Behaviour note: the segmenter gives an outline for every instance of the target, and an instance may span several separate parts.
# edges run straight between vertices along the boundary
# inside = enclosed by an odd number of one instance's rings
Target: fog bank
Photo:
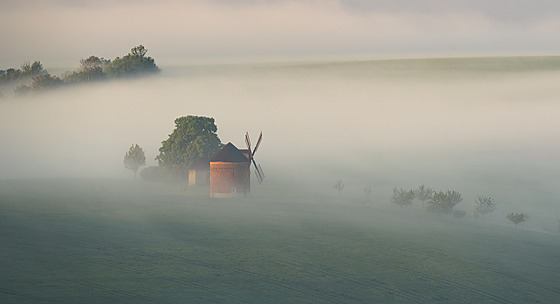
[[[311,186],[331,192],[335,180],[344,179],[346,196],[362,197],[364,185],[371,185],[377,197],[390,196],[391,187],[412,188],[424,183],[441,190],[454,189],[462,193],[469,205],[477,194],[491,195],[499,201],[523,203],[536,201],[552,206],[556,204],[559,166],[557,159],[560,151],[559,93],[560,72],[551,67],[558,66],[558,58],[454,59],[282,64],[191,66],[164,66],[162,75],[145,79],[110,82],[58,90],[25,98],[5,98],[0,103],[0,178],[99,177],[133,178],[132,172],[124,168],[122,160],[131,144],[138,144],[146,150],[147,165],[153,165],[161,143],[173,131],[175,118],[186,115],[202,115],[215,117],[220,139],[244,148],[243,134],[247,131],[255,137],[263,130],[263,141],[256,158],[266,172],[268,185]]]

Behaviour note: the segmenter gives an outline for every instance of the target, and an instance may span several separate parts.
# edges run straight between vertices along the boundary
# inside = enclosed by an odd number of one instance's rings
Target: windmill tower
[[[231,143],[226,144],[210,161],[210,197],[219,198],[246,196],[250,191],[250,173],[251,161],[255,167],[255,173],[259,182],[263,182],[264,174],[261,167],[254,161],[254,155],[262,139],[262,131],[254,150],[252,150],[248,133],[246,135],[247,150],[240,150]]]

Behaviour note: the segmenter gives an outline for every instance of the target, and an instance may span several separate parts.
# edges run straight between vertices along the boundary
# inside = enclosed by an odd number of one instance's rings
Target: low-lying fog
[[[363,196],[363,186],[370,185],[376,197],[390,197],[392,187],[412,188],[424,183],[436,189],[453,189],[462,193],[469,212],[476,194],[492,196],[498,203],[511,204],[500,211],[531,212],[534,205],[545,206],[558,217],[560,134],[560,67],[560,58],[496,59],[437,59],[323,63],[192,66],[174,67],[162,66],[162,73],[155,77],[137,80],[111,82],[59,90],[26,98],[5,98],[0,100],[0,178],[99,177],[133,178],[133,173],[123,167],[122,159],[131,144],[139,144],[146,151],[147,165],[153,165],[161,143],[174,128],[174,118],[186,115],[203,115],[215,118],[221,140],[244,148],[243,134],[248,130],[255,140],[259,131],[263,131],[263,141],[256,156],[267,176],[266,184],[284,186],[309,184],[330,193],[337,178],[346,184],[342,194],[358,197]]]

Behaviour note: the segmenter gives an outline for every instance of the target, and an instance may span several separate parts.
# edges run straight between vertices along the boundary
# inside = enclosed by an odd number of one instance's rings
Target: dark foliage
[[[194,165],[208,165],[209,159],[217,153],[222,146],[221,142],[217,135],[217,128],[213,118],[209,117],[195,116],[178,117],[175,121],[176,127],[167,140],[163,141],[159,150],[160,154],[156,158],[160,166],[180,173],[186,175],[187,170]]]
[[[454,207],[463,200],[461,194],[455,191],[450,190],[446,192],[441,191],[435,192],[432,197],[428,202],[427,211],[434,212],[440,214],[448,214],[452,213]]]
[[[153,58],[148,56],[145,56],[147,52],[143,45],[139,45],[139,46],[132,48],[130,53],[121,58],[116,58],[105,66],[104,71],[107,77],[118,78],[136,76],[143,74],[151,74],[159,72],[159,70]]]
[[[11,83],[16,81],[27,80],[47,72],[43,68],[43,67],[40,61],[36,61],[31,64],[27,63],[22,64],[21,69],[8,68],[7,70],[0,70],[0,84],[6,84]]]
[[[0,85],[7,84],[12,84],[12,87],[18,86],[14,92],[15,96],[22,96],[26,95],[31,91],[41,91],[50,88],[58,87],[64,84],[72,84],[85,83],[102,80],[109,78],[117,78],[134,77],[153,74],[160,71],[152,57],[146,56],[147,50],[142,44],[131,49],[130,53],[121,58],[117,57],[113,61],[93,56],[80,60],[80,68],[70,73],[65,73],[61,80],[58,76],[52,76],[45,70],[40,62],[36,61],[31,64],[27,63],[22,64],[21,69],[9,68],[5,70],[0,70]]]

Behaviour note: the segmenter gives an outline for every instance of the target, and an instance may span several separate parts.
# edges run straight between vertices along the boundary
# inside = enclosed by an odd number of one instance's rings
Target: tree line
[[[146,55],[148,51],[142,44],[131,49],[130,53],[122,57],[117,57],[113,60],[92,56],[80,60],[80,67],[72,72],[66,72],[60,77],[51,75],[43,66],[39,60],[32,63],[23,63],[20,69],[11,68],[4,70],[0,70],[0,86],[7,85],[15,86],[14,93],[15,96],[22,96],[32,92],[37,92],[63,86],[104,80],[138,76],[157,73],[159,70],[153,58]],[[4,96],[0,91],[0,97]]]

